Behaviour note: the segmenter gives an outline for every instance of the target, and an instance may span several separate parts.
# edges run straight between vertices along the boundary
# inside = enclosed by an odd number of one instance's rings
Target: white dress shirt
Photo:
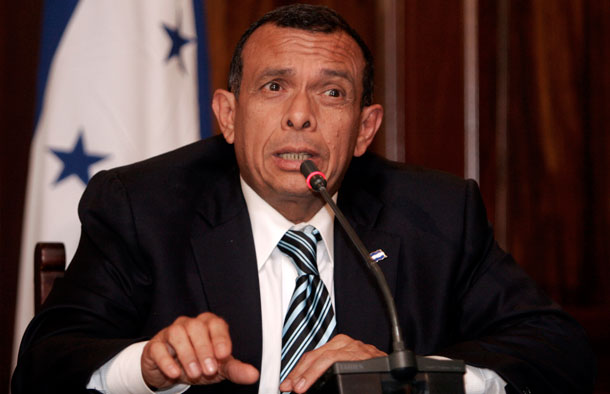
[[[248,209],[254,237],[257,262],[258,266],[262,319],[263,345],[259,394],[266,393],[277,393],[281,366],[281,341],[284,316],[287,312],[297,276],[297,271],[293,262],[278,249],[277,245],[287,230],[292,229],[299,230],[309,224],[318,229],[322,237],[322,242],[317,245],[317,263],[320,276],[326,286],[334,306],[333,265],[333,257],[328,251],[333,251],[333,227],[334,215],[329,207],[325,206],[310,220],[306,223],[300,223],[296,225],[285,218],[259,196],[242,180],[242,188]]]
[[[308,223],[294,224],[285,218],[258,195],[241,178],[241,185],[248,210],[253,233],[258,270],[261,302],[263,346],[259,390],[259,394],[279,394],[279,379],[281,364],[281,336],[284,316],[288,308],[297,276],[297,271],[290,259],[280,252],[276,245],[288,229],[301,229],[309,224],[317,228],[320,232],[323,242],[318,244],[317,253],[317,261],[321,279],[326,285],[334,307],[333,262],[334,246],[333,242],[334,214],[328,206],[323,207]],[[153,393],[145,384],[141,374],[140,359],[146,341],[129,346],[93,373],[87,388],[93,388],[107,394],[146,394]],[[473,367],[467,365],[464,380],[466,394],[504,394],[505,383],[494,371]],[[179,394],[188,389],[189,385],[176,385],[169,389],[157,392],[167,394]],[[332,197],[336,202],[336,194]]]

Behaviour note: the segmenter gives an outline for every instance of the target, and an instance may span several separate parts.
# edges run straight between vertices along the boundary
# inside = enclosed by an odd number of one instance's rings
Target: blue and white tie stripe
[[[298,273],[295,287],[284,322],[282,339],[280,383],[284,380],[304,353],[317,348],[327,342],[335,333],[336,321],[330,297],[324,284],[320,278],[316,262],[317,252],[317,243],[322,239],[319,231],[312,226],[306,226],[302,231],[288,230],[278,244],[278,248],[294,262]]]

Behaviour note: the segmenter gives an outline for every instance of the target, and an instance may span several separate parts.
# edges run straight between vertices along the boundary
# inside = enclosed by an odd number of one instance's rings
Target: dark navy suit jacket
[[[218,136],[145,161],[97,174],[90,182],[78,208],[83,230],[79,246],[64,279],[55,286],[43,310],[32,322],[23,339],[18,367],[13,379],[13,393],[73,392],[83,390],[92,372],[129,344],[150,337],[182,315],[195,316],[207,310],[216,313],[229,322],[235,357],[260,368],[262,347],[261,310],[255,252],[248,212],[239,183],[239,172],[232,147]],[[410,168],[368,154],[353,160],[340,188],[338,203],[369,250],[382,248],[389,257],[380,263],[395,299],[407,345],[418,354],[435,354],[463,360],[472,365],[493,369],[511,384],[511,390],[526,392],[590,392],[594,373],[594,360],[581,328],[550,301],[495,242],[476,183],[437,172]],[[386,312],[377,287],[341,228],[335,225],[335,296],[338,331],[389,352],[391,339]],[[257,385],[241,386],[223,383],[206,387],[191,387],[192,391],[216,393],[257,393]]]

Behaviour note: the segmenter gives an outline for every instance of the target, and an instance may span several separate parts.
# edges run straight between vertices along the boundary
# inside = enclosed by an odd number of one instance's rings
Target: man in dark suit
[[[328,176],[328,188],[369,249],[383,248],[389,257],[380,263],[392,290],[409,347],[420,353],[463,359],[469,366],[467,392],[482,392],[486,390],[528,392],[591,391],[594,366],[582,329],[547,298],[494,241],[476,183],[434,172],[408,168],[365,153],[381,123],[383,108],[372,102],[372,58],[362,40],[337,14],[325,8],[291,5],[266,15],[246,32],[237,47],[232,64],[228,91],[217,90],[212,104],[224,138],[214,137],[143,162],[98,174],[91,181],[78,209],[83,226],[79,247],[62,283],[57,283],[43,311],[33,321],[25,334],[13,383],[14,392],[71,392],[87,388],[108,392],[146,392],[151,389],[229,393],[304,392],[334,361],[366,359],[391,351],[387,317],[379,292],[349,241],[319,197],[308,189],[298,169],[303,159],[311,159]],[[281,330],[297,271],[275,245],[288,229],[303,230],[313,224],[319,231],[317,262],[320,276],[333,304],[333,337],[304,354],[280,384]]]

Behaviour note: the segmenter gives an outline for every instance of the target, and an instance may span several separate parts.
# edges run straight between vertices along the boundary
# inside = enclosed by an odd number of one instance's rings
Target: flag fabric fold
[[[13,367],[21,337],[34,312],[33,253],[36,242],[59,241],[65,243],[68,262],[75,251],[80,231],[76,206],[88,181],[95,172],[141,160],[176,148],[210,134],[209,91],[204,14],[202,0],[69,0],[59,2],[47,0],[45,4],[41,49],[36,127],[31,146],[24,219],[15,323]]]

